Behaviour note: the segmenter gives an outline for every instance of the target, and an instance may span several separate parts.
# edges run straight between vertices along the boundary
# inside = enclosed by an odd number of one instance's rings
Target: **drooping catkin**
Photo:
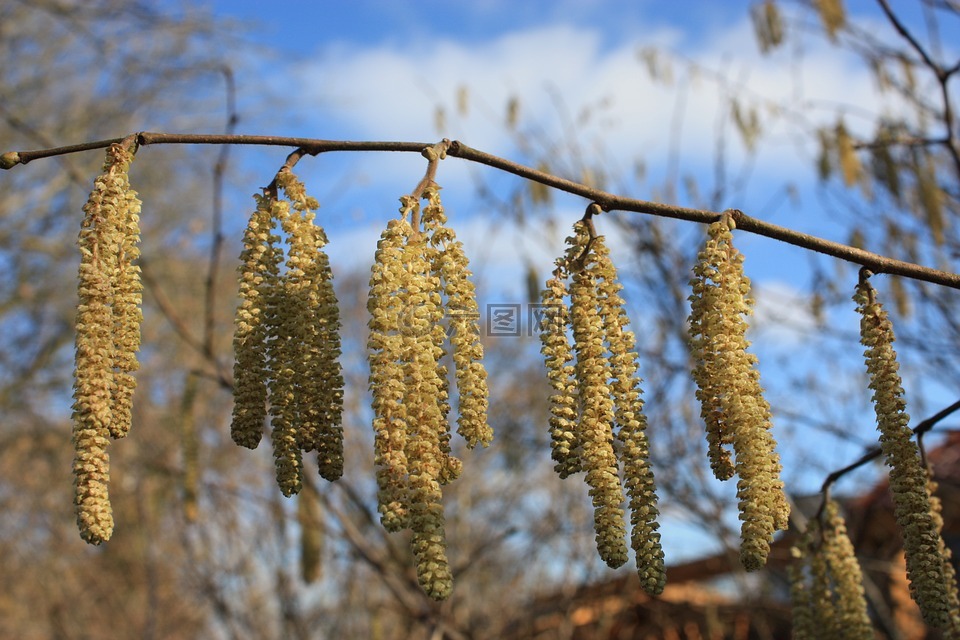
[[[434,275],[428,256],[427,237],[421,233],[415,233],[408,237],[403,257],[408,277],[404,300],[407,306],[406,324],[402,329],[406,359],[404,364],[405,402],[408,407],[407,461],[409,473],[410,526],[413,533],[413,546],[419,583],[429,597],[439,600],[448,597],[452,590],[452,577],[446,555],[445,521],[442,503],[441,479],[449,470],[448,454],[441,449],[450,425],[442,411],[441,391],[446,384],[439,377],[437,363],[442,355],[442,347],[436,343],[434,329],[439,325],[443,314],[439,278]]]
[[[870,622],[860,566],[856,559],[853,546],[847,534],[846,525],[836,501],[828,500],[824,514],[826,523],[823,529],[823,551],[827,560],[836,596],[836,613],[838,626],[843,632],[843,638],[865,640],[872,640],[875,636]]]
[[[84,209],[85,214],[78,240],[81,256],[78,278],[78,304],[76,316],[76,338],[73,422],[75,504],[80,535],[89,543],[99,544],[112,536],[113,520],[108,492],[109,458],[106,449],[109,437],[123,437],[130,428],[131,402],[135,381],[131,374],[137,369],[136,351],[139,346],[141,318],[139,268],[132,263],[139,256],[139,201],[130,187],[127,173],[133,154],[120,143],[108,147],[102,173],[97,177]]]
[[[903,537],[907,571],[911,595],[917,603],[924,619],[930,625],[941,629],[949,626],[951,609],[943,558],[939,551],[942,543],[927,490],[927,473],[922,464],[918,446],[912,439],[896,354],[891,343],[895,340],[892,325],[886,312],[876,298],[876,292],[863,273],[853,298],[861,317],[860,324],[861,342],[866,348],[864,354],[880,436],[880,445],[890,470],[890,486],[894,501],[895,515]]]
[[[479,312],[474,286],[470,279],[469,262],[453,230],[446,225],[447,218],[440,199],[439,187],[431,185],[423,193],[429,204],[423,209],[423,225],[430,235],[430,242],[435,251],[431,252],[434,272],[442,280],[443,292],[447,299],[446,308],[450,326],[450,341],[455,368],[458,394],[458,434],[464,438],[469,449],[478,445],[489,446],[494,433],[487,423],[488,394],[485,369],[482,364],[483,348],[480,341]]]
[[[142,288],[139,265],[135,264],[140,255],[140,234],[139,219],[141,204],[136,192],[131,189],[127,172],[132,156],[121,147],[117,152],[118,171],[116,176],[121,190],[121,196],[116,205],[117,266],[113,305],[114,327],[113,339],[115,343],[113,413],[109,431],[113,438],[121,438],[128,433],[132,420],[132,400],[137,384],[133,373],[139,369],[137,353],[140,349],[142,316]]]
[[[341,477],[343,469],[342,426],[343,378],[340,366],[339,314],[329,261],[323,249],[327,241],[324,231],[315,222],[315,211],[319,205],[287,166],[282,168],[265,196],[255,196],[258,205],[246,228],[240,270],[240,303],[237,310],[234,344],[236,354],[235,375],[235,400],[231,433],[236,443],[254,449],[261,439],[269,405],[271,432],[278,484],[286,497],[297,493],[302,485],[303,452],[317,451],[320,475],[329,481]],[[278,223],[288,243],[285,261],[280,236],[272,231]],[[286,199],[278,199],[281,191]]]
[[[542,343],[541,352],[544,356],[548,378],[552,392],[550,399],[550,427],[552,458],[556,464],[554,468],[562,479],[582,470],[577,405],[577,384],[573,362],[573,350],[566,333],[570,323],[570,316],[565,300],[568,294],[562,259],[557,261],[557,267],[541,294],[542,314],[540,339]]]
[[[302,489],[297,498],[297,520],[300,531],[300,554],[301,576],[305,583],[313,583],[320,577],[322,570],[323,547],[325,534],[322,507],[317,489],[312,480],[306,480]]]
[[[622,507],[623,491],[619,476],[618,464],[613,447],[613,428],[614,412],[613,401],[608,383],[611,376],[610,365],[605,357],[603,320],[600,314],[597,289],[598,265],[595,255],[589,251],[590,236],[586,223],[580,221],[575,226],[575,236],[569,239],[568,264],[576,264],[580,267],[573,272],[570,289],[571,305],[571,317],[576,355],[575,371],[579,388],[581,460],[594,506],[594,522],[598,551],[602,559],[613,568],[621,566],[628,559],[625,541],[626,529]]]
[[[930,497],[931,513],[934,525],[940,536],[938,551],[943,559],[945,586],[948,600],[949,618],[948,637],[955,638],[960,638],[960,595],[958,589],[956,574],[952,562],[953,554],[950,548],[946,545],[942,536],[943,522],[941,501],[937,495],[938,483],[934,480],[932,469],[928,468],[927,473],[928,480],[927,485],[927,492]]]
[[[298,416],[297,439],[302,452],[317,450],[320,476],[331,481],[341,477],[343,470],[343,437],[342,433],[343,379],[339,358],[341,351],[339,333],[340,326],[338,306],[329,260],[322,248],[327,244],[326,234],[315,222],[316,199],[307,195],[303,184],[289,171],[280,171],[276,183],[293,205],[293,210],[283,222],[289,246],[286,272],[282,276],[285,304],[298,313],[290,326],[291,354],[295,383],[294,397]]]
[[[814,604],[810,586],[807,583],[806,576],[809,566],[809,552],[807,540],[807,536],[803,536],[797,544],[791,548],[791,556],[795,559],[787,568],[790,590],[792,622],[792,636],[794,640],[815,640],[819,637],[815,619]]]
[[[281,240],[273,231],[274,220],[279,212],[280,205],[276,198],[258,194],[253,196],[257,204],[245,230],[239,268],[240,282],[239,296],[240,301],[236,311],[233,343],[235,354],[234,377],[234,403],[231,426],[231,436],[236,444],[252,449],[257,447],[262,437],[267,414],[267,325],[265,315],[266,301],[277,286],[279,261],[277,243]]]
[[[486,422],[487,402],[486,374],[481,362],[483,353],[479,338],[479,312],[467,262],[461,246],[448,226],[436,184],[427,183],[421,196],[429,201],[421,217],[418,196],[401,197],[400,220],[391,220],[380,239],[370,277],[368,354],[370,365],[370,388],[373,394],[375,457],[381,523],[389,531],[411,528],[418,580],[425,593],[438,601],[451,595],[452,575],[446,553],[445,519],[442,502],[442,486],[458,478],[463,464],[451,452],[449,414],[451,409],[447,366],[441,362],[450,349],[455,367],[459,405],[458,431],[470,447],[488,444],[493,434]],[[443,321],[445,313],[450,325],[449,347]]]
[[[641,585],[648,594],[659,595],[665,586],[664,556],[660,541],[656,488],[653,471],[649,459],[649,447],[646,435],[646,418],[643,414],[635,334],[629,330],[624,301],[620,294],[622,288],[603,236],[596,236],[590,248],[595,255],[598,297],[604,332],[610,355],[611,389],[615,407],[614,419],[618,429],[617,436],[622,444],[620,458],[623,465],[625,483],[631,515],[631,545],[635,552]]]
[[[408,472],[406,450],[408,435],[407,406],[404,402],[405,389],[403,337],[400,332],[405,305],[401,295],[406,283],[406,272],[402,256],[407,237],[414,232],[406,217],[390,220],[378,243],[370,279],[367,307],[370,314],[367,348],[370,368],[369,385],[372,397],[376,476],[378,487],[378,508],[383,526],[389,531],[398,531],[409,526]]]
[[[847,638],[863,640],[872,640],[874,633],[870,621],[863,583],[863,576],[838,505],[834,500],[827,500],[820,519],[811,521],[795,547],[790,550],[796,561],[788,568],[791,582],[791,597],[794,627],[792,636],[798,640],[821,638]]]
[[[732,470],[738,477],[737,492],[741,521],[741,562],[748,571],[757,570],[765,564],[774,532],[786,528],[789,510],[780,477],[781,467],[771,430],[771,414],[760,384],[756,357],[745,350],[750,345],[745,336],[747,327],[744,316],[751,313],[750,281],[743,273],[743,256],[732,245],[732,230],[735,226],[732,216],[726,215],[709,226],[705,248],[700,252],[691,285],[690,348],[694,363],[693,376],[698,387],[697,396],[701,403],[701,414],[706,424],[711,465],[719,479],[729,478]],[[737,459],[731,470],[730,452],[723,448],[732,444]]]

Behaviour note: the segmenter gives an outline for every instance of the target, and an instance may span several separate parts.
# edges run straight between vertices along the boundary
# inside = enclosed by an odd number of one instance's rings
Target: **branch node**
[[[4,153],[0,158],[0,169],[8,170],[21,163],[20,153],[14,151]]]

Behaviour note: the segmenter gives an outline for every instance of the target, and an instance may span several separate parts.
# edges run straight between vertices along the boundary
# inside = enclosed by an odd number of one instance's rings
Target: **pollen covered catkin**
[[[732,245],[732,229],[736,227],[732,216],[725,215],[709,226],[707,242],[699,255],[691,285],[690,347],[694,365],[693,376],[698,388],[697,396],[701,403],[701,414],[706,424],[711,465],[718,478],[727,479],[734,471],[738,477],[737,494],[741,522],[741,562],[747,571],[759,570],[766,562],[774,532],[787,527],[789,511],[780,476],[781,466],[771,431],[771,409],[764,398],[754,355],[747,352],[746,323],[744,316],[751,313],[750,282],[743,272],[743,256]],[[736,460],[732,467],[728,447],[732,444]]]
[[[436,250],[431,252],[434,272],[442,281],[450,327],[450,341],[452,348],[459,400],[458,432],[465,440],[469,449],[478,445],[489,446],[494,433],[487,422],[488,394],[485,369],[482,364],[483,348],[480,342],[479,311],[474,286],[470,279],[469,262],[464,252],[462,243],[456,239],[455,232],[446,225],[447,219],[440,198],[439,186],[431,185],[423,192],[429,203],[423,210],[423,226],[431,233],[430,242]]]
[[[848,536],[845,522],[835,501],[829,500],[825,508],[826,525],[823,530],[823,551],[829,564],[829,568],[836,595],[836,612],[837,622],[845,638],[864,640],[872,640],[875,636],[870,622],[860,566],[855,556],[854,548]]]
[[[951,607],[943,556],[938,552],[942,543],[927,488],[927,473],[922,463],[918,446],[912,439],[896,354],[893,348],[894,334],[888,315],[876,298],[876,292],[864,273],[856,289],[854,300],[861,317],[860,324],[861,344],[866,347],[864,354],[880,436],[880,445],[890,472],[890,486],[894,501],[894,513],[903,535],[907,575],[910,582],[910,593],[919,606],[923,618],[929,625],[942,629],[948,628],[951,621]]]
[[[339,312],[329,260],[322,248],[327,244],[326,234],[315,222],[315,210],[320,206],[315,199],[307,195],[303,184],[289,171],[281,171],[277,176],[277,184],[294,207],[283,220],[283,227],[288,239],[287,268],[281,279],[285,305],[296,312],[287,326],[290,345],[289,363],[295,377],[293,394],[298,420],[296,429],[299,448],[305,452],[317,450],[320,475],[330,481],[340,478],[343,472],[342,413],[344,383],[339,358],[341,353]]]
[[[625,302],[620,295],[622,288],[603,236],[596,236],[590,248],[596,258],[596,268],[599,306],[610,357],[611,389],[615,407],[614,420],[618,428],[617,436],[622,445],[620,456],[622,462],[631,518],[631,545],[635,552],[641,585],[648,594],[659,595],[665,586],[664,556],[660,541],[656,487],[652,468],[649,459],[649,447],[646,435],[647,418],[643,415],[635,336],[628,328],[629,321],[625,309]]]
[[[290,265],[288,260],[287,270],[268,292],[265,299],[264,316],[266,324],[267,356],[266,360],[269,396],[269,411],[271,422],[271,437],[277,482],[284,496],[290,497],[300,491],[302,484],[303,463],[300,442],[300,402],[298,384],[302,371],[303,361],[299,358],[302,341],[302,321],[305,309],[297,289],[297,275],[290,276]],[[291,216],[288,202],[280,201],[276,210],[276,218],[287,235],[292,231]]]
[[[391,220],[378,243],[370,278],[368,354],[370,367],[369,385],[373,396],[375,462],[381,523],[389,532],[410,528],[419,584],[426,594],[437,601],[447,598],[452,591],[452,574],[447,557],[442,487],[459,477],[463,463],[451,454],[449,413],[451,409],[447,366],[441,362],[448,352],[452,353],[458,393],[458,432],[470,447],[489,444],[492,432],[487,424],[487,378],[481,362],[483,351],[479,340],[478,307],[466,257],[452,230],[446,226],[446,216],[435,183],[424,183],[422,197],[428,201],[421,218],[419,197],[412,195],[401,197],[400,219]],[[443,321],[446,314],[450,326],[449,343]]]
[[[576,355],[575,371],[580,395],[580,441],[582,449],[582,462],[594,507],[594,522],[598,552],[603,560],[614,569],[628,560],[625,542],[626,529],[622,505],[623,491],[619,476],[618,462],[613,447],[614,404],[608,382],[611,376],[610,365],[605,356],[603,321],[599,310],[597,289],[598,265],[595,255],[589,251],[590,235],[586,224],[581,221],[575,224],[575,236],[569,239],[568,264],[577,264],[581,267],[573,272],[570,289],[571,305],[571,317]]]
[[[368,311],[370,315],[367,347],[370,368],[369,383],[372,399],[376,476],[378,487],[378,508],[382,525],[389,531],[399,531],[409,526],[408,470],[406,453],[408,436],[407,406],[404,402],[405,386],[403,337],[399,331],[405,307],[402,297],[407,275],[402,258],[406,239],[414,231],[406,218],[390,220],[378,243],[369,284]]]
[[[827,500],[819,520],[812,520],[791,553],[796,561],[788,568],[791,584],[791,598],[794,629],[793,634],[797,640],[812,640],[818,638],[850,638],[856,640],[872,640],[875,636],[870,621],[863,583],[863,576],[838,505],[834,500]]]
[[[341,477],[343,470],[343,442],[342,431],[343,379],[340,363],[339,314],[329,261],[323,249],[327,242],[325,232],[314,222],[318,202],[307,194],[302,182],[285,165],[263,196],[255,196],[258,205],[246,228],[240,268],[240,302],[236,314],[234,345],[236,354],[233,422],[230,433],[237,444],[254,449],[260,442],[268,411],[271,419],[271,436],[278,484],[286,497],[299,492],[303,481],[303,452],[318,451],[319,474],[329,481]],[[278,224],[287,242],[286,260],[279,235],[273,231]]]
[[[113,519],[108,492],[109,474],[108,437],[120,438],[127,433],[130,427],[131,403],[135,380],[131,375],[137,368],[136,352],[139,346],[141,321],[139,268],[132,263],[138,256],[140,202],[130,186],[127,174],[133,154],[120,143],[108,147],[102,173],[97,177],[84,209],[85,214],[78,240],[81,256],[78,278],[78,304],[76,316],[75,378],[73,410],[74,480],[78,527],[84,540],[98,545],[112,537]]]
[[[279,212],[280,204],[276,199],[265,195],[253,195],[257,205],[245,229],[239,269],[240,280],[239,303],[236,313],[233,343],[235,353],[234,376],[234,403],[230,434],[236,444],[252,449],[257,447],[262,437],[267,414],[267,382],[266,361],[267,325],[265,317],[266,301],[277,286],[279,260],[276,246],[281,238],[272,232],[274,219]]]
[[[570,323],[570,316],[565,299],[568,295],[563,266],[564,260],[557,260],[557,267],[542,293],[541,352],[544,356],[548,378],[552,391],[550,398],[550,429],[552,458],[556,464],[554,468],[562,479],[582,470],[577,405],[577,385],[573,361],[573,350],[566,333]]]

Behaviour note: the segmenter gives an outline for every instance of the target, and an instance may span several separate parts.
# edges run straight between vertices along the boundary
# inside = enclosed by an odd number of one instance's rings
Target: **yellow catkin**
[[[338,304],[332,281],[333,277],[328,258],[323,250],[327,242],[326,234],[315,222],[315,211],[319,206],[316,200],[307,195],[303,184],[290,171],[280,171],[276,181],[295,209],[283,222],[289,246],[286,272],[282,279],[286,306],[296,314],[290,324],[291,358],[290,366],[294,373],[294,394],[298,418],[296,435],[302,451],[317,451],[320,476],[332,481],[340,477],[343,471],[343,439],[342,430],[343,378],[339,360],[341,351],[339,333],[340,326]]]
[[[272,295],[277,284],[279,259],[276,246],[280,239],[273,231],[273,225],[280,206],[276,199],[263,195],[253,195],[257,205],[245,229],[239,269],[240,280],[239,303],[236,313],[233,343],[235,355],[234,376],[234,403],[231,426],[231,436],[236,444],[252,449],[257,447],[262,437],[267,414],[267,382],[266,359],[267,325],[265,317],[267,298]]]
[[[404,403],[403,338],[400,332],[405,306],[400,293],[405,284],[406,274],[402,256],[406,239],[414,231],[406,219],[394,219],[389,222],[378,243],[371,275],[367,307],[370,314],[368,343],[367,344],[370,368],[369,385],[372,397],[376,476],[378,487],[378,508],[383,526],[389,531],[398,531],[409,526],[408,469],[406,451],[408,436],[407,407]]]
[[[625,541],[626,529],[622,507],[623,491],[619,477],[618,464],[613,447],[613,402],[608,384],[610,377],[610,365],[605,357],[603,324],[598,305],[597,280],[597,263],[594,255],[588,251],[589,233],[585,223],[581,221],[575,224],[575,237],[571,239],[568,262],[583,267],[574,271],[570,289],[571,299],[571,317],[576,355],[575,371],[579,387],[580,435],[582,450],[582,462],[594,507],[594,522],[598,551],[602,559],[611,567],[619,567],[627,560],[627,553]]]
[[[911,595],[917,603],[924,619],[930,626],[947,629],[950,623],[950,600],[947,590],[943,556],[938,551],[942,542],[935,522],[927,489],[927,474],[922,464],[918,446],[912,439],[896,354],[892,345],[894,338],[892,325],[886,312],[876,298],[876,291],[864,276],[857,287],[854,299],[861,317],[860,326],[861,342],[866,348],[864,354],[880,436],[880,445],[890,470],[890,485],[895,507],[895,515],[902,532]]]
[[[733,426],[722,408],[724,375],[720,367],[721,350],[728,345],[717,339],[729,321],[720,315],[720,303],[722,292],[720,285],[719,264],[726,259],[723,249],[714,236],[712,225],[711,232],[694,269],[694,277],[691,281],[692,290],[689,323],[691,357],[694,363],[693,376],[697,386],[696,394],[701,406],[701,416],[705,423],[710,464],[714,474],[719,480],[726,480],[734,476],[735,470],[729,449],[733,442]]]
[[[846,525],[836,502],[829,500],[825,510],[826,525],[823,530],[823,549],[829,568],[836,595],[836,614],[838,628],[843,631],[843,637],[853,640],[871,640],[875,637],[868,613],[868,607],[863,586],[863,576],[851,542],[847,534]]]
[[[563,267],[564,260],[559,260],[557,266],[541,295],[542,313],[540,338],[542,343],[541,352],[544,356],[549,381],[552,391],[550,398],[550,427],[552,458],[556,463],[554,468],[563,479],[581,470],[579,427],[577,409],[577,385],[573,364],[573,350],[566,333],[570,322],[566,299],[568,294]]]
[[[631,545],[635,552],[641,585],[648,594],[655,595],[662,593],[665,583],[664,558],[660,541],[656,487],[652,468],[649,459],[649,447],[646,435],[646,419],[643,415],[635,336],[628,328],[628,321],[615,266],[611,260],[603,236],[597,236],[590,247],[595,256],[598,287],[598,301],[609,351],[612,377],[611,389],[615,407],[614,420],[619,429],[618,437],[622,445],[620,456],[631,515]]]
[[[843,28],[846,22],[846,12],[844,6],[843,0],[815,0],[814,5],[820,17],[825,30],[831,39],[835,39],[839,30]]]
[[[133,157],[121,146],[116,151],[114,178],[117,182],[121,193],[116,204],[115,221],[117,244],[117,262],[113,306],[114,328],[113,337],[115,345],[113,411],[110,432],[112,437],[119,438],[128,434],[132,420],[132,399],[137,384],[133,373],[140,368],[136,355],[140,347],[142,316],[142,286],[140,278],[140,267],[135,263],[140,255],[140,235],[139,220],[141,204],[136,192],[130,188],[127,170]]]
[[[135,351],[139,344],[139,284],[138,269],[133,263],[137,256],[139,202],[129,186],[127,172],[132,156],[123,146],[115,144],[108,148],[102,174],[98,176],[84,209],[85,214],[78,240],[81,256],[78,278],[73,425],[75,496],[78,524],[83,540],[98,545],[112,536],[113,520],[108,491],[109,473],[108,436],[121,437],[129,430],[130,400],[135,382],[129,374],[136,369]]]
[[[771,414],[760,383],[756,357],[746,351],[749,344],[745,337],[747,326],[744,316],[751,313],[750,282],[743,273],[743,257],[732,245],[733,217],[725,216],[709,226],[708,239],[695,268],[692,283],[690,330],[695,379],[707,429],[712,465],[720,478],[729,477],[729,454],[722,446],[732,442],[736,458],[734,470],[738,477],[737,494],[741,522],[741,562],[748,571],[760,569],[765,564],[774,532],[787,527],[789,510],[780,477],[781,467],[771,430]]]
[[[450,462],[442,444],[448,431],[448,423],[443,413],[440,399],[445,383],[439,378],[437,362],[442,355],[442,347],[437,343],[434,328],[438,326],[443,314],[439,278],[434,275],[428,256],[427,237],[421,233],[413,233],[408,238],[403,255],[407,276],[404,299],[407,311],[405,325],[401,328],[405,351],[404,374],[405,392],[404,403],[408,408],[408,434],[406,452],[409,475],[410,524],[419,583],[427,595],[436,600],[447,598],[452,590],[452,576],[446,554],[445,521],[442,503],[441,479],[448,473]]]
[[[300,554],[301,576],[304,582],[309,584],[316,581],[321,576],[324,535],[324,524],[320,497],[312,481],[306,481],[298,496],[297,501],[297,519],[300,530]]]
[[[449,332],[455,369],[459,401],[458,412],[458,432],[465,440],[469,449],[479,445],[488,446],[494,435],[487,422],[488,394],[485,370],[482,363],[483,349],[480,339],[479,319],[480,315],[468,260],[453,230],[446,225],[447,219],[440,199],[439,188],[432,185],[425,190],[424,196],[429,201],[423,212],[423,224],[431,234],[430,244],[437,250],[432,252],[434,272],[441,278],[447,302],[446,309],[450,327]]]
[[[946,637],[953,638],[960,638],[960,595],[958,589],[956,574],[952,562],[953,555],[951,550],[945,543],[942,536],[943,521],[941,501],[937,495],[938,483],[934,480],[932,472],[929,468],[928,474],[927,492],[930,497],[931,515],[935,527],[941,535],[938,550],[943,560],[945,587],[948,599],[949,613],[949,624]]]
[[[801,538],[797,545],[791,548],[791,554],[794,560],[787,568],[790,585],[790,593],[792,620],[792,640],[815,640],[819,637],[815,622],[814,605],[810,588],[807,583],[806,573],[809,569],[809,554],[805,538]]]
[[[303,363],[299,357],[302,338],[303,307],[296,295],[291,296],[291,277],[286,273],[265,296],[264,319],[266,324],[267,366],[269,397],[269,412],[271,420],[271,437],[277,482],[283,494],[288,497],[298,493],[302,485],[303,464],[299,436],[299,412],[298,381]],[[275,209],[277,218],[285,232],[290,233],[292,229],[291,214],[288,201],[279,201]]]

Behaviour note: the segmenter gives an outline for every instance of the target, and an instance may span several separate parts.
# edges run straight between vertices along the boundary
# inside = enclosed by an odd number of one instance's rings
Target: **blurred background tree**
[[[404,535],[387,535],[377,519],[364,354],[367,274],[335,272],[344,330],[346,474],[331,486],[312,477],[300,497],[284,500],[274,486],[270,453],[239,450],[227,435],[237,240],[224,230],[223,180],[240,180],[223,149],[167,149],[133,163],[132,179],[143,200],[144,335],[133,434],[112,449],[115,538],[101,548],[88,548],[76,534],[71,499],[70,395],[79,212],[100,163],[99,153],[65,156],[6,173],[0,211],[0,256],[7,275],[0,287],[0,552],[0,636],[14,638],[333,638],[498,638],[526,618],[531,602],[611,577],[594,552],[589,500],[580,481],[560,482],[551,468],[546,426],[547,387],[535,339],[486,339],[495,444],[487,451],[464,454],[464,476],[448,488],[447,509],[455,587],[451,600],[437,605],[421,594]],[[623,171],[586,132],[604,114],[601,102],[568,117],[563,137],[548,136],[525,111],[522,93],[501,107],[520,162],[620,194],[651,193],[656,200],[717,210],[738,206],[750,190],[754,163],[772,146],[805,158],[819,185],[801,194],[799,184],[763,185],[768,211],[789,218],[782,224],[823,234],[823,222],[803,219],[804,201],[824,205],[833,237],[898,258],[957,272],[960,163],[955,112],[957,53],[943,33],[955,28],[960,6],[945,0],[923,0],[895,10],[878,1],[876,18],[900,37],[879,39],[874,24],[857,24],[839,1],[764,2],[750,5],[759,52],[796,83],[789,101],[747,91],[735,69],[703,66],[672,50],[647,48],[637,51],[637,64],[676,92],[676,115],[667,133],[675,144],[661,174],[644,171],[660,159],[637,156],[634,171]],[[236,125],[230,56],[245,44],[242,30],[182,3],[157,10],[148,2],[1,0],[0,10],[0,130],[3,150],[47,147],[147,130],[217,132]],[[611,214],[600,221],[630,257],[621,267],[638,332],[657,479],[664,516],[715,542],[735,567],[738,524],[731,516],[732,491],[708,474],[686,343],[687,281],[702,235],[695,225],[644,216]],[[766,378],[781,448],[788,451],[787,489],[809,494],[832,468],[820,451],[836,444],[854,452],[871,441],[868,401],[854,325],[846,322],[856,271],[851,266],[779,246],[760,255],[802,265],[807,284],[756,327],[762,365],[781,370]],[[890,277],[879,280],[897,313],[898,349],[918,392],[908,398],[919,417],[942,407],[943,390],[959,388],[957,292]],[[550,252],[557,253],[568,224],[548,215],[564,200],[541,186],[477,173],[476,206],[522,228],[554,228]],[[825,39],[845,59],[871,70],[884,99],[875,104],[805,102],[803,64],[813,42]],[[686,174],[680,149],[685,103],[706,90],[720,96],[725,107],[714,128],[712,181]],[[783,586],[735,575],[730,588],[749,603]],[[438,122],[464,115],[473,103],[467,83],[457,94],[459,114],[438,110]],[[545,279],[531,259],[523,283]],[[572,637],[573,628],[559,625],[547,637]],[[789,331],[791,342],[777,345],[777,329]],[[877,476],[864,469],[859,485]]]

